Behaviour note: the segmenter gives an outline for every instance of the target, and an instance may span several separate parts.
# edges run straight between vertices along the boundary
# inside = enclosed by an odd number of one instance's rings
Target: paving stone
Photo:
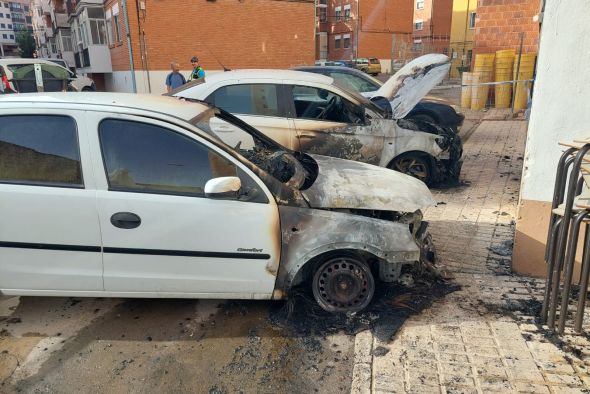
[[[513,240],[520,179],[524,146],[526,135],[526,123],[519,121],[483,121],[464,145],[463,179],[471,183],[468,187],[433,190],[434,200],[447,203],[426,210],[423,217],[430,222],[430,230],[442,262],[463,288],[438,301],[429,309],[407,320],[393,344],[387,359],[373,357],[373,392],[432,392],[460,393],[513,392],[544,393],[579,392],[585,383],[589,389],[590,339],[572,332],[570,321],[561,348],[576,347],[578,353],[566,355],[546,338],[547,327],[539,327],[535,316],[519,308],[534,301],[542,303],[545,281],[509,275],[510,256],[497,256],[488,248]],[[408,379],[405,387],[401,383],[404,378]]]
[[[517,392],[522,393],[549,394],[550,392],[548,387],[544,385],[534,384],[530,383],[516,382],[515,384]]]

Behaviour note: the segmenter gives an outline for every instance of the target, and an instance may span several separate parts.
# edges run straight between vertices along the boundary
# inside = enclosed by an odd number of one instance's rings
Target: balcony
[[[52,24],[53,29],[64,28],[69,28],[70,26],[68,22],[68,15],[64,12],[59,12],[55,10],[52,9],[51,20],[52,18]]]
[[[89,47],[84,49],[80,52],[74,52],[74,58],[75,64],[77,69],[81,69],[84,73],[108,73],[112,72],[112,67],[109,47],[105,45],[90,45]]]

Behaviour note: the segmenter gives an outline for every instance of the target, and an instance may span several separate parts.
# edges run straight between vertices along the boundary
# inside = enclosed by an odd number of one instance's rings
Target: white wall
[[[590,136],[590,22],[590,7],[587,0],[547,0],[542,25],[536,82],[533,95],[531,116],[529,125],[521,191],[521,199],[543,201],[552,201],[556,164],[563,150],[557,142],[571,140],[578,135]]]
[[[105,75],[106,90],[110,92],[133,92],[131,75],[131,71],[115,71]],[[166,92],[166,88],[165,81],[167,76],[170,72],[170,70],[151,70],[149,73],[149,86],[151,86],[151,94],[155,94],[160,95]],[[137,93],[149,93],[147,72],[141,71],[135,71]],[[188,79],[191,70],[181,70],[180,72]],[[222,72],[222,70],[206,70],[207,74]]]

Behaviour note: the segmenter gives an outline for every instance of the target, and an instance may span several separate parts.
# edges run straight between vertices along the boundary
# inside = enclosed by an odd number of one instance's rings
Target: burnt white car
[[[445,77],[450,67],[450,59],[444,55],[431,54],[423,56],[409,63],[382,86],[370,101],[356,92],[350,91],[342,87],[331,77],[299,71],[285,70],[251,70],[233,71],[208,75],[204,80],[182,86],[170,94],[183,98],[201,99],[234,114],[276,141],[293,150],[353,160],[386,167],[414,176],[429,184],[444,180],[458,180],[462,161],[462,148],[460,139],[452,129],[430,123],[403,119],[428,92]]]
[[[296,285],[311,286],[319,306],[330,311],[358,311],[370,303],[378,281],[395,282],[409,269],[433,258],[433,249],[420,211],[434,203],[427,186],[415,178],[367,164],[295,152],[283,147],[230,114],[204,103],[183,102],[174,98],[143,95],[96,93],[50,93],[0,96],[0,294],[39,296],[139,297],[285,299]]]

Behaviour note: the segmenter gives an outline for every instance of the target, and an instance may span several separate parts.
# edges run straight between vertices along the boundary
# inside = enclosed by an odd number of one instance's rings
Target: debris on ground
[[[490,246],[488,249],[493,253],[500,256],[512,256],[514,243],[513,240],[509,239],[504,241],[500,244]]]

